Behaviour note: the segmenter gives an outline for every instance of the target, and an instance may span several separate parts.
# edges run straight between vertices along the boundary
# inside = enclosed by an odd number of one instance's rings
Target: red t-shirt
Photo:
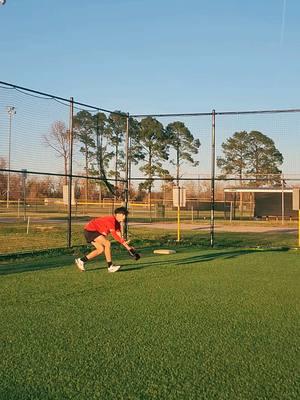
[[[104,216],[106,217],[102,217],[96,218],[87,223],[84,227],[85,230],[90,231],[96,231],[100,233],[105,236],[106,236],[110,233],[114,238],[116,240],[120,243],[122,244],[126,241],[120,236],[121,231],[121,227],[119,222],[118,222],[114,216]]]

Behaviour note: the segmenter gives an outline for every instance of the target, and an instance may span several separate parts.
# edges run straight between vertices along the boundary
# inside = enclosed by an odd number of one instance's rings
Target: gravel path
[[[234,224],[230,225],[226,225],[219,223],[215,223],[215,231],[232,232],[258,232],[263,233],[276,232],[289,233],[296,232],[298,228],[290,228],[279,226],[272,226],[246,225],[236,225]],[[144,227],[158,229],[165,229],[172,230],[177,229],[177,223],[163,223],[130,223],[130,226],[135,227]],[[182,223],[180,226],[182,230],[195,230],[210,231],[210,225],[206,224],[190,224]]]
[[[253,222],[253,224],[242,225],[233,223],[231,224],[223,224],[219,222],[215,222],[215,231],[230,232],[251,232],[268,233],[272,232],[293,233],[298,231],[298,227],[289,227],[279,226],[269,225],[271,226],[264,225],[260,225],[260,222]],[[136,222],[129,222],[129,226],[134,227],[153,229],[176,230],[177,228],[177,223],[165,222],[142,223]],[[182,230],[188,230],[209,231],[211,226],[207,223],[205,224],[197,223],[182,223],[180,226]],[[46,219],[32,218],[32,223],[62,224],[62,223],[66,224],[68,222],[66,220],[56,219]],[[4,218],[0,218],[0,222],[7,223],[14,223],[22,221],[16,218],[2,217]],[[84,221],[73,221],[72,224],[84,224]]]

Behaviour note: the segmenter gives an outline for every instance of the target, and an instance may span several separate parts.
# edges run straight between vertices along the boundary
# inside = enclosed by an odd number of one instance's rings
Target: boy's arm
[[[134,247],[129,246],[125,240],[121,237],[121,233],[120,231],[112,230],[110,231],[113,237],[126,248],[129,253],[131,257],[133,257],[136,261],[140,259],[140,254],[136,253]]]
[[[127,243],[124,238],[121,237],[121,233],[122,232],[111,229],[110,232],[111,234],[114,238],[116,240],[121,244],[129,251],[131,248]]]

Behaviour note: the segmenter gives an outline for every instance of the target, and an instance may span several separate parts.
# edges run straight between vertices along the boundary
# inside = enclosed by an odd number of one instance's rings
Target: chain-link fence
[[[157,115],[135,115],[94,106],[1,82],[0,87],[0,219],[1,253],[83,244],[82,228],[86,220],[96,216],[110,214],[118,205],[125,205],[130,209],[129,230],[141,230],[145,235],[148,229],[172,232],[175,241],[182,241],[186,237],[203,238],[212,246],[222,243],[228,245],[264,245],[267,233],[271,239],[266,244],[297,245],[297,212],[292,207],[292,189],[300,185],[300,163],[297,153],[297,142],[300,125],[300,110],[272,110],[237,112],[218,112]],[[240,242],[242,235],[246,239]]]

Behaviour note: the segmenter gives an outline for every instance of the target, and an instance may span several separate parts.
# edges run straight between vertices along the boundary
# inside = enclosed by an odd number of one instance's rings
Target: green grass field
[[[0,399],[4,400],[129,399],[204,399],[279,400],[300,398],[299,369],[299,251],[260,251],[234,249],[204,250],[192,246],[178,248],[177,255],[157,256],[149,249],[143,251],[143,257],[137,264],[130,260],[124,252],[116,251],[116,259],[121,261],[123,268],[119,273],[108,274],[102,259],[90,263],[88,272],[80,273],[75,269],[71,253],[59,256],[41,255],[0,261],[1,298],[0,361]]]
[[[0,223],[0,260],[2,255],[56,248],[65,248],[67,245],[67,222],[59,223],[33,223],[30,227],[29,234],[26,233],[27,224],[23,222],[17,223]],[[176,229],[161,229],[151,228],[151,226],[140,228],[134,226],[129,229],[129,235],[134,244],[144,247],[147,246],[166,246],[164,245],[181,246],[194,245],[206,248],[210,248],[210,234],[209,229],[205,230],[182,230],[180,243],[176,243],[177,233]],[[233,247],[242,248],[255,247],[259,246],[268,248],[273,247],[294,247],[298,246],[298,241],[297,232],[247,232],[215,232],[215,248],[222,248]],[[83,234],[83,230],[84,220],[72,225],[72,245],[76,246],[85,245],[85,240]],[[266,227],[271,225],[265,224]]]

